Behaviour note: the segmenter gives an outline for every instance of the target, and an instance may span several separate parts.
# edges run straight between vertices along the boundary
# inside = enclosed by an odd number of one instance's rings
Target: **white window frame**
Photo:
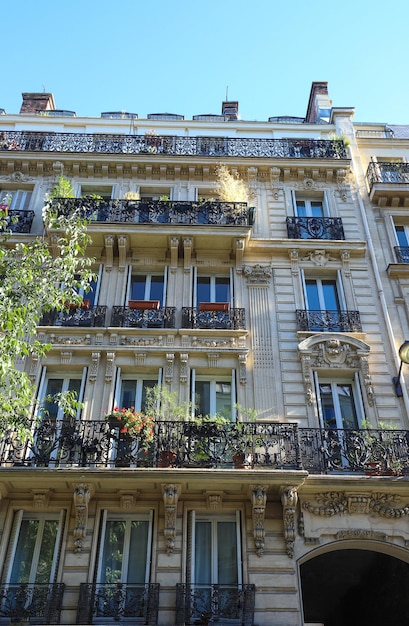
[[[79,380],[81,381],[79,393],[77,399],[78,402],[82,402],[84,395],[88,367],[83,367],[82,372],[78,371],[76,372],[54,371],[52,370],[48,371],[45,365],[42,370],[37,396],[37,414],[41,414],[41,405],[46,396],[48,381],[54,378],[63,379],[63,382],[61,391],[63,392],[68,390],[70,380]],[[64,416],[62,408],[58,407],[56,418],[58,420],[62,420]],[[78,406],[76,414],[76,420],[80,419],[82,409]]]
[[[162,302],[160,302],[160,306],[165,306],[166,302],[167,289],[168,271],[168,266],[165,266],[163,272],[151,272],[147,273],[143,270],[135,270],[137,269],[129,265],[127,281],[125,306],[131,298],[132,292],[132,275],[144,275],[146,280],[145,281],[145,295],[144,300],[153,300],[150,296],[151,286],[151,281],[152,277],[158,276],[163,277],[163,289]]]
[[[228,275],[220,273],[210,274],[198,273],[197,268],[198,267],[194,267],[193,276],[193,306],[198,306],[199,304],[197,297],[197,291],[198,293],[197,285],[199,277],[210,278],[210,298],[209,302],[217,302],[216,297],[216,283],[218,278],[229,279],[229,288],[230,294],[229,305],[233,307],[234,299],[234,290],[233,269],[231,267]]]
[[[321,197],[315,196],[310,196],[291,190],[292,197],[293,211],[295,217],[299,217],[297,207],[297,201],[301,202],[305,202],[306,208],[306,217],[313,217],[311,203],[314,202],[320,202],[322,206],[322,217],[329,217],[329,207],[326,192],[324,191]]]
[[[98,582],[100,582],[102,573],[102,564],[107,521],[124,521],[130,524],[134,521],[147,521],[149,524],[146,551],[145,584],[150,583],[150,575],[152,551],[153,527],[154,511],[152,510],[145,514],[141,513],[135,514],[115,513],[111,513],[106,509],[101,510],[101,518],[100,533],[99,548],[96,577]],[[127,578],[129,567],[129,563],[132,555],[130,555],[129,534],[126,538],[127,546],[124,545],[122,569],[122,577],[126,579],[120,582],[128,582]],[[126,576],[124,576],[124,570],[126,570]]]
[[[28,210],[30,205],[33,193],[33,190],[19,189],[0,189],[0,205],[7,196],[11,196],[11,202],[9,206],[9,210]]]
[[[334,281],[335,283],[339,305],[339,310],[346,310],[347,308],[345,300],[345,295],[343,290],[341,276],[339,270],[337,271],[336,275],[333,274],[328,276],[324,275],[317,276],[316,274],[312,275],[306,275],[304,270],[301,270],[302,283],[304,296],[305,308],[306,310],[310,310],[307,293],[307,281],[316,281],[317,283],[318,293],[321,306],[321,310],[326,310],[322,287],[322,281],[329,280]]]
[[[320,427],[323,428],[328,428],[324,422],[324,414],[320,392],[320,384],[327,384],[331,385],[332,398],[333,398],[336,423],[336,428],[341,430],[345,429],[342,423],[342,418],[338,400],[338,395],[334,391],[335,386],[340,385],[351,385],[352,393],[357,420],[356,429],[360,428],[365,419],[364,407],[358,373],[356,372],[350,377],[345,376],[339,378],[335,377],[331,378],[327,376],[320,376],[318,372],[314,370],[314,378]]]
[[[122,382],[126,380],[130,380],[135,382],[135,398],[134,411],[141,411],[141,406],[143,390],[143,385],[144,381],[149,380],[155,381],[157,385],[162,385],[163,369],[159,368],[157,374],[147,374],[143,373],[139,374],[132,373],[134,374],[123,373],[119,366],[117,370],[115,390],[113,407],[117,406],[122,409],[120,401],[122,389]]]
[[[236,412],[236,373],[235,369],[232,369],[231,376],[197,374],[196,369],[192,367],[191,374],[191,389],[192,419],[195,419],[195,395],[196,381],[204,381],[210,383],[210,396],[209,400],[210,410],[210,416],[215,415],[216,413],[216,384],[222,382],[227,382],[231,384],[231,421],[235,422],[237,417]]]

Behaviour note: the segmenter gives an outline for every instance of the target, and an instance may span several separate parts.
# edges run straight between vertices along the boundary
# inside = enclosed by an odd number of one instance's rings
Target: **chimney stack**
[[[34,114],[40,111],[55,110],[55,105],[53,95],[52,93],[22,93],[23,102],[20,110],[20,114]]]
[[[308,123],[329,123],[330,114],[332,106],[332,102],[329,98],[328,93],[328,82],[313,82],[311,88],[305,121]]]
[[[222,103],[222,115],[223,115],[227,116],[229,120],[237,120],[238,118],[238,109],[239,105],[238,101],[225,101],[223,102]]]

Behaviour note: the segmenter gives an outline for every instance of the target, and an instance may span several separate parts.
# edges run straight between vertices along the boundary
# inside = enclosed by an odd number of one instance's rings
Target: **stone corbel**
[[[351,276],[350,263],[350,252],[344,249],[341,253],[341,258],[343,270],[345,276]]]
[[[208,363],[208,367],[211,369],[217,368],[220,355],[221,354],[217,353],[212,352],[207,354]]]
[[[166,356],[165,378],[165,380],[166,384],[170,385],[173,379],[174,366],[175,354],[173,353],[167,353]]]
[[[102,353],[96,352],[91,354],[91,364],[89,374],[89,382],[94,383],[96,380],[98,372],[101,354]]]
[[[32,383],[34,383],[37,377],[39,371],[40,365],[40,359],[38,354],[34,353],[33,353],[31,357],[31,362],[29,374],[29,378]]]
[[[172,554],[174,549],[176,534],[176,528],[177,508],[178,500],[180,493],[182,487],[178,484],[162,484],[162,490],[165,512],[164,535],[167,548],[167,554]]]
[[[83,545],[83,541],[86,537],[88,517],[88,506],[91,495],[91,489],[89,484],[85,483],[80,483],[75,486],[73,497],[75,514],[75,523],[73,533],[74,538],[75,552],[81,552]]]
[[[175,273],[177,271],[178,263],[179,240],[179,238],[177,237],[172,237],[170,241],[170,269],[171,273]]]
[[[247,382],[247,373],[246,364],[248,355],[247,354],[240,354],[238,355],[239,367],[239,378],[240,384],[245,385]]]
[[[186,353],[181,353],[180,356],[180,383],[185,385],[188,379],[188,354]]]
[[[105,238],[105,265],[104,269],[108,272],[112,270],[113,264],[113,256],[114,240],[114,236],[110,235],[106,235]]]
[[[243,272],[247,279],[248,285],[268,286],[270,283],[270,279],[272,275],[272,270],[271,266],[264,266],[257,264],[253,266],[244,266]]]
[[[265,541],[265,530],[264,526],[267,495],[267,491],[268,487],[265,485],[252,485],[250,493],[252,508],[253,534],[256,553],[260,558],[264,553]]]
[[[184,265],[184,270],[185,272],[189,272],[191,268],[191,258],[192,254],[193,242],[191,238],[187,237],[183,239]]]
[[[270,167],[270,181],[272,189],[273,196],[275,200],[278,200],[279,181],[281,172],[280,168],[276,167],[272,167],[271,169]]]
[[[118,236],[118,244],[119,264],[118,269],[122,272],[124,271],[126,266],[127,254],[129,246],[128,238],[127,237],[122,235],[123,236]]]
[[[296,528],[296,509],[298,498],[297,487],[293,486],[286,486],[281,489],[281,500],[283,508],[283,519],[284,539],[286,546],[287,555],[291,558],[293,558],[294,552],[295,532]]]
[[[48,489],[43,490],[32,490],[33,496],[33,508],[40,510],[45,510],[48,505],[52,491],[52,490]]]
[[[107,361],[105,375],[105,380],[107,383],[112,381],[114,370],[115,353],[113,352],[108,352],[107,355]]]
[[[236,271],[241,273],[242,269],[245,246],[245,240],[243,239],[236,239]]]
[[[289,251],[289,255],[291,264],[291,271],[293,275],[297,275],[299,271],[299,252],[297,249],[293,249]]]

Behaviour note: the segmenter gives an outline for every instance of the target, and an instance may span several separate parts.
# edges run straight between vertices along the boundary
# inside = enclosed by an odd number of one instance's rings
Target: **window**
[[[57,576],[58,559],[59,555],[65,516],[65,510],[58,514],[49,513],[45,514],[25,513],[18,511],[15,516],[6,563],[6,572],[5,579],[7,583],[47,584],[55,581]]]
[[[317,310],[340,311],[340,302],[337,285],[337,281],[332,279],[309,279],[305,278],[305,288],[307,307],[310,310]]]
[[[228,274],[215,274],[207,275],[199,273],[195,267],[194,271],[193,298],[194,305],[198,306],[202,302],[213,302],[233,304],[234,297],[233,290],[233,280],[232,271]]]
[[[321,424],[324,428],[345,429],[357,429],[364,418],[362,400],[359,391],[359,386],[356,375],[354,379],[336,380],[330,380],[322,379],[315,375],[319,411]]]
[[[338,277],[318,278],[308,277],[304,275],[303,282],[306,310],[299,312],[299,330],[307,330],[317,332],[350,332],[359,327],[357,315],[353,312],[346,311],[341,283]]]
[[[2,189],[0,192],[0,205],[7,197],[11,197],[11,202],[9,206],[10,210],[27,210],[29,206],[32,194],[32,190],[12,189]]]
[[[299,217],[314,217],[319,218],[324,216],[323,202],[318,200],[301,200],[296,198],[295,204],[296,210],[296,215]]]
[[[114,404],[115,406],[128,408],[133,407],[137,411],[143,411],[145,407],[147,390],[158,384],[158,376],[150,378],[139,378],[123,376],[122,378],[120,375],[118,382]]]
[[[192,370],[192,402],[196,408],[196,414],[204,416],[208,415],[212,416],[217,414],[229,419],[235,419],[235,414],[234,408],[235,400],[235,384],[234,371],[230,378],[224,377],[213,377],[197,375],[195,370]]]
[[[87,369],[85,367],[81,375],[68,375],[47,373],[45,368],[44,368],[38,396],[40,403],[39,412],[42,416],[52,420],[60,420],[64,419],[63,409],[58,406],[52,399],[57,394],[67,392],[75,392],[77,400],[81,402],[83,394]],[[77,418],[80,418],[81,409],[77,409]]]
[[[158,300],[161,307],[164,302],[165,284],[164,275],[148,274],[132,274],[130,282],[129,299],[132,300]]]
[[[101,198],[106,201],[112,200],[113,195],[113,189],[112,185],[108,186],[104,185],[98,185],[94,184],[94,185],[85,184],[80,186],[80,194],[79,192],[80,197],[96,197],[95,199]]]

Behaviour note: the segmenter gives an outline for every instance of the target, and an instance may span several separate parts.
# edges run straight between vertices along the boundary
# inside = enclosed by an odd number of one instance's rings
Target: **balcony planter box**
[[[230,303],[228,302],[200,302],[199,305],[199,310],[202,311],[228,311],[230,307]]]
[[[128,305],[130,309],[149,310],[158,310],[159,308],[160,302],[157,300],[129,300]]]

